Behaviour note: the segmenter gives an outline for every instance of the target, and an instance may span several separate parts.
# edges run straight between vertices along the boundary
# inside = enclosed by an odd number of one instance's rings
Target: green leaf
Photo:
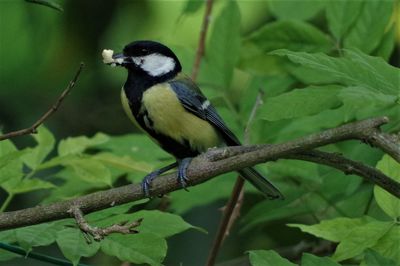
[[[46,189],[50,189],[55,188],[55,185],[49,182],[38,179],[24,179],[22,180],[18,179],[14,179],[6,182],[2,185],[5,190],[9,193],[14,194],[19,194],[37,190]]]
[[[357,48],[364,52],[368,54],[372,52],[380,43],[385,32],[385,28],[387,27],[393,11],[393,1],[391,0],[382,1],[378,0],[369,0],[364,2],[361,11],[354,25],[350,30],[349,34],[344,38],[344,48]]]
[[[308,23],[302,22],[300,21],[288,20],[286,21],[280,21],[269,23],[250,35],[250,36],[244,40],[255,44],[264,52],[269,52],[274,50],[283,48],[295,51],[318,52],[327,52],[331,49],[332,45],[329,37],[322,32],[317,28]]]
[[[106,218],[110,216],[114,216],[126,213],[127,212],[134,206],[145,203],[149,201],[148,199],[144,199],[142,200],[128,203],[98,211],[89,214],[85,216],[88,221],[91,222],[99,220]]]
[[[378,204],[382,210],[392,218],[397,219],[400,215],[400,199],[394,196],[385,190],[375,184],[374,188],[374,192],[375,198]],[[388,176],[396,181],[400,182],[400,164],[388,155],[384,155],[382,159],[378,163],[376,167],[378,169]]]
[[[94,137],[90,138],[86,137],[87,136],[73,137],[75,138],[70,137],[64,140],[60,141],[59,145],[58,146],[58,155],[63,156],[71,154],[80,154],[84,151],[89,148],[95,147],[105,143],[109,141],[109,137],[106,135],[102,133],[97,133]]]
[[[240,222],[241,226],[240,232],[244,232],[255,227],[260,225],[264,225],[268,222],[295,216],[301,214],[305,213],[309,211],[309,209],[307,205],[303,203],[304,199],[302,197],[306,192],[300,187],[296,186],[295,188],[290,187],[283,191],[285,197],[285,201],[278,201],[264,200],[257,203],[253,205],[249,211],[241,218]]]
[[[341,266],[341,265],[330,258],[328,257],[319,257],[308,253],[304,253],[301,260],[301,266],[322,266],[320,265],[327,266]]]
[[[335,242],[339,242],[344,239],[356,228],[364,226],[368,224],[368,218],[366,217],[353,219],[349,218],[340,217],[335,219],[329,220],[322,220],[319,224],[311,225],[293,224],[289,224],[286,226],[299,228],[302,231],[327,240]]]
[[[249,255],[250,262],[252,266],[296,266],[296,264],[292,263],[288,260],[280,256],[279,254],[272,250],[255,250],[251,251],[248,251]]]
[[[361,10],[362,5],[363,1],[334,0],[333,0],[330,0],[326,9],[326,15],[328,22],[328,26],[330,31],[337,40],[342,40],[356,19]]]
[[[23,156],[26,150],[22,151],[18,151],[14,144],[9,140],[5,140],[0,142],[0,184],[9,180],[19,180],[23,176],[22,169],[23,165],[22,160],[19,159]]]
[[[17,180],[19,180],[22,176],[23,175],[22,170],[22,162],[21,157],[23,157],[30,150],[26,149],[23,149],[25,150],[11,152],[0,157],[0,184],[12,179]]]
[[[86,243],[83,233],[79,230],[74,228],[65,228],[57,233],[57,237],[56,242],[64,256],[74,264],[72,265],[77,265],[79,262],[81,257],[90,257],[97,253],[100,247],[100,243],[94,241],[90,244]]]
[[[391,259],[396,262],[400,262],[400,254],[399,250],[400,236],[400,226],[396,225],[395,225],[381,238],[377,241],[376,245],[372,248],[375,250],[385,257]]]
[[[328,76],[338,83],[348,86],[360,86],[375,92],[380,92],[385,94],[398,95],[398,78],[400,74],[400,70],[390,65],[380,58],[369,56],[360,52],[345,50],[345,57],[337,58],[320,53],[313,54],[301,52],[293,52],[286,50],[278,50],[273,52],[271,54],[282,56],[288,56],[289,59],[294,62],[316,70],[320,73]]]
[[[364,214],[367,204],[371,199],[373,192],[371,186],[368,184],[363,184],[359,189],[355,191],[347,197],[343,198],[343,195],[341,195],[342,199],[336,202],[336,208],[340,210],[342,215],[346,216],[350,218],[354,217],[354,218],[362,216]],[[356,176],[353,177],[349,176],[345,176],[348,178],[354,178],[359,185],[362,181],[361,177]],[[344,187],[342,186],[342,191]],[[347,192],[345,190],[342,192]],[[350,188],[345,188],[348,189]]]
[[[101,162],[104,164],[123,170],[127,172],[137,172],[148,173],[154,170],[153,166],[149,164],[144,161],[138,161],[134,160],[128,156],[117,156],[111,153],[98,153],[92,157],[93,159]]]
[[[90,183],[101,183],[106,185],[111,186],[112,182],[112,178],[110,170],[103,164],[101,160],[96,160],[95,155],[91,156],[75,154],[69,154],[56,157],[40,165],[37,169],[44,169],[53,167],[61,165],[67,167],[71,168],[77,176],[81,179]]]
[[[147,232],[156,234],[161,237],[166,238],[176,234],[180,233],[189,229],[193,228],[200,229],[197,227],[195,227],[183,220],[181,216],[169,213],[158,211],[157,210],[149,211],[144,210],[136,213],[135,212],[135,216],[143,218],[140,228],[140,232]]]
[[[280,95],[275,97],[267,98],[264,105],[262,107],[259,112],[260,117],[269,121],[275,121],[285,119],[301,117],[316,114],[324,110],[339,106],[340,102],[338,100],[337,95],[343,87],[333,85],[329,85],[327,86],[312,86],[302,89],[297,89]]]
[[[21,258],[22,256],[12,252],[2,249],[0,249],[0,261],[7,261],[17,258]],[[0,243],[1,246],[4,243]]]
[[[280,19],[288,19],[307,20],[312,18],[325,7],[326,3],[325,1],[305,0],[295,1],[296,8],[293,8],[294,3],[293,1],[271,0],[267,2],[271,11],[274,15]]]
[[[237,61],[240,49],[240,19],[241,21],[240,11],[236,1],[232,0],[233,1],[228,1],[221,13],[216,19],[214,25],[208,44],[206,47],[206,59],[209,64],[210,68],[205,71],[213,76],[209,77],[213,84],[221,86],[224,88],[228,88],[232,79],[233,71]]]
[[[56,178],[64,182],[48,192],[51,194],[45,198],[41,203],[45,204],[58,201],[64,200],[68,200],[89,193],[87,192],[106,188],[105,187],[105,184],[100,182],[88,182],[82,179],[75,174],[74,170],[69,167],[63,169],[56,174]]]
[[[372,221],[360,226],[353,228],[341,241],[337,247],[335,252],[332,257],[334,260],[340,261],[348,259],[356,256],[362,253],[365,249],[373,247],[377,242],[381,238],[386,234],[393,225],[393,223],[389,222]]]
[[[100,149],[109,151],[114,154],[118,156],[128,156],[133,158],[134,160],[139,161],[153,162],[157,159],[163,159],[171,156],[158,147],[155,143],[151,141],[149,137],[144,134],[127,134],[129,135],[115,136],[111,137],[109,141],[96,147]]]
[[[110,186],[112,185],[111,178],[111,174],[108,168],[104,166],[101,162],[88,158],[83,158],[70,161],[68,164],[73,169],[77,176],[88,182],[101,183],[106,184]]]
[[[257,226],[264,225],[268,222],[279,220],[303,214],[309,213],[310,211],[309,207],[305,205],[300,205],[298,201],[293,201],[289,203],[271,204],[267,201],[263,201],[252,208],[249,213],[245,215],[242,221],[241,232],[245,232]],[[277,204],[279,208],[274,208]]]
[[[16,238],[20,246],[28,252],[32,250],[32,247],[39,246],[45,246],[49,245],[55,241],[57,233],[60,229],[60,225],[53,223],[45,223],[42,224],[25,227],[20,228],[15,230]]]
[[[196,13],[202,6],[204,3],[204,1],[202,0],[186,0],[184,6],[183,4],[183,8],[181,12],[181,15],[190,14]]]
[[[111,235],[104,239],[101,243],[101,250],[105,253],[111,256],[115,256],[122,261],[128,261],[132,263],[138,264],[142,264],[146,263],[152,265],[160,265],[166,255],[167,249],[167,244],[165,240],[155,234],[149,233],[138,233],[140,234],[119,235],[115,234]]]
[[[9,229],[11,230],[1,231],[0,234],[0,243],[3,242],[9,243],[13,243],[17,241],[15,237],[15,233],[16,229]]]
[[[28,2],[41,5],[46,6],[55,10],[62,12],[64,11],[62,7],[58,4],[52,1],[44,0],[26,0],[24,1]]]
[[[379,265],[386,266],[397,266],[397,263],[394,261],[390,259],[384,257],[380,254],[372,249],[367,249],[365,253],[364,261],[366,266],[375,266]]]
[[[210,180],[206,182],[199,186],[190,187],[190,193],[187,193],[187,191],[181,190],[175,192],[170,195],[171,199],[172,197],[170,208],[175,212],[181,214],[185,213],[195,208],[195,207],[204,206],[213,202],[219,199],[227,198],[230,194],[232,187],[234,183],[234,176],[231,174],[225,174]]]
[[[37,143],[36,147],[30,149],[30,152],[23,157],[23,160],[25,164],[32,169],[36,169],[36,168],[39,164],[43,162],[43,161],[53,149],[55,144],[55,140],[53,135],[52,134],[46,127],[42,126],[39,126],[37,134],[32,135]]]
[[[382,92],[371,91],[363,87],[347,87],[341,91],[338,95],[344,104],[350,107],[353,112],[356,112],[358,108],[365,107],[363,108],[372,107],[387,107],[396,104],[397,97],[393,95],[389,95],[381,93]]]
[[[381,57],[386,61],[389,61],[391,55],[394,49],[396,42],[396,25],[394,24],[384,35],[381,41],[381,42],[377,48],[374,52],[374,55]]]

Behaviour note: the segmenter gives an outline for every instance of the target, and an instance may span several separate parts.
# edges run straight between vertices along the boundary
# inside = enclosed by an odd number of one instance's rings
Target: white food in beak
[[[112,50],[105,49],[102,51],[103,63],[108,64],[116,63],[114,62],[116,61],[112,58],[114,51]]]

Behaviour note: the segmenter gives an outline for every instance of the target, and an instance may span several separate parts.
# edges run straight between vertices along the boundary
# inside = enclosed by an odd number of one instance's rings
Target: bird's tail
[[[238,171],[241,176],[248,181],[260,191],[266,195],[269,199],[284,199],[284,197],[278,189],[262,175],[256,170],[253,168],[246,168]]]

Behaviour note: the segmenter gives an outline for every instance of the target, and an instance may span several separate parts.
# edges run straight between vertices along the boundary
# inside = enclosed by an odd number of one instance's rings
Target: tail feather
[[[278,189],[262,175],[256,170],[253,168],[246,168],[238,171],[241,176],[248,181],[260,191],[266,195],[269,199],[284,199],[284,197]]]

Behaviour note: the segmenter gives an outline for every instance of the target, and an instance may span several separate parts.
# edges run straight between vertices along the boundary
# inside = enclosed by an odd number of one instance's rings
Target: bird
[[[150,189],[152,180],[163,173],[177,167],[177,180],[185,190],[188,184],[187,169],[192,159],[198,155],[205,152],[210,148],[224,146],[237,146],[241,144],[235,134],[230,130],[216,110],[192,79],[183,73],[181,64],[178,58],[172,50],[159,42],[148,40],[138,40],[126,45],[121,53],[114,54],[114,50],[103,50],[103,62],[108,65],[122,67],[126,69],[128,73],[126,81],[121,89],[121,99],[123,108],[132,122],[164,150],[175,157],[176,162],[148,174],[143,180],[142,185],[143,191],[146,196],[150,195]],[[248,181],[270,199],[284,198],[282,194],[276,187],[254,168],[250,167],[238,171],[241,177]]]

